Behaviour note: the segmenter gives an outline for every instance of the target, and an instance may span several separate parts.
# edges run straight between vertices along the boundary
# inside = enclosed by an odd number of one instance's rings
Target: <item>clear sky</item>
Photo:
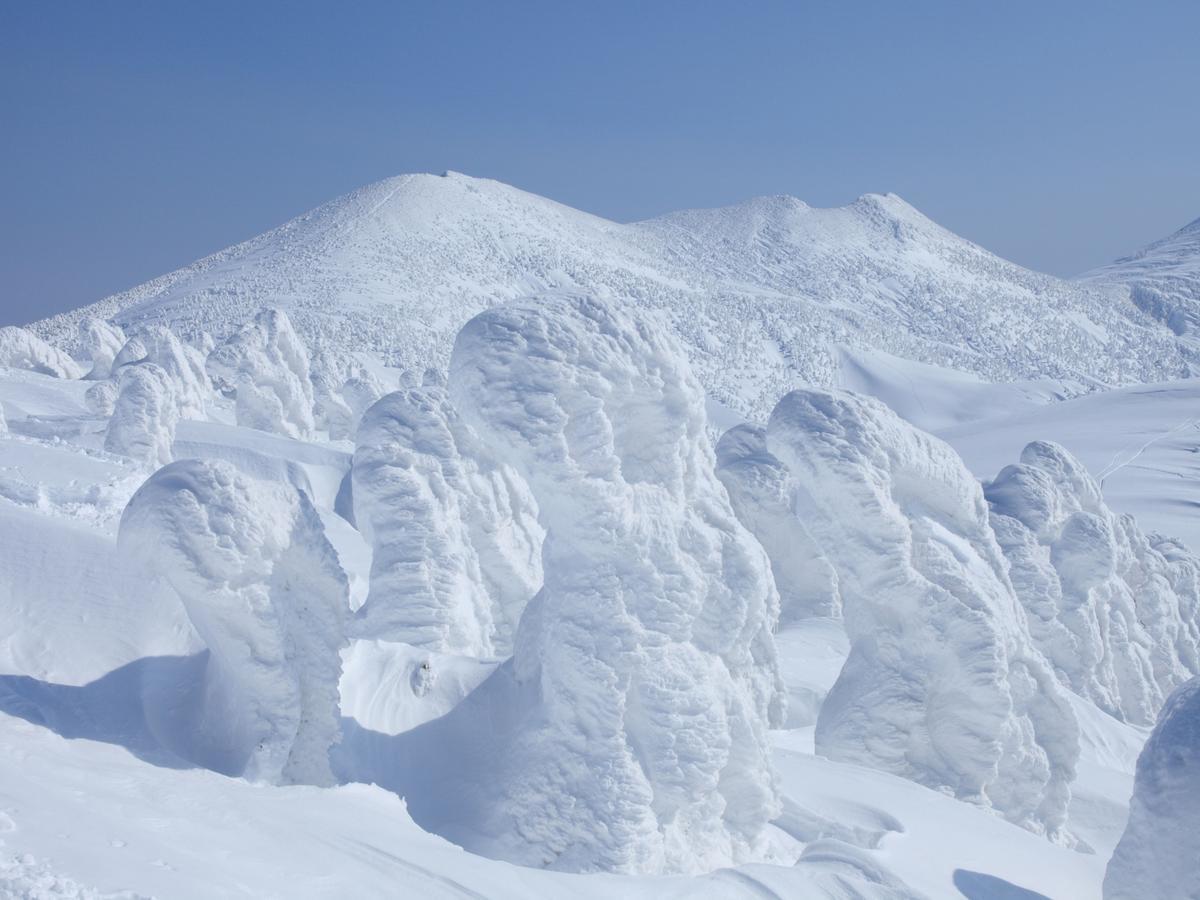
[[[1135,249],[1200,215],[1200,2],[1186,2],[690,2],[266,2],[0,0],[0,324],[22,322],[98,299],[258,233],[360,184],[402,172],[454,170],[492,177],[614,219],[632,220],[684,207],[720,205],[763,194],[790,193],[814,205],[841,205],[868,191],[894,191],[942,224],[1019,263],[1058,274],[1073,274]]]

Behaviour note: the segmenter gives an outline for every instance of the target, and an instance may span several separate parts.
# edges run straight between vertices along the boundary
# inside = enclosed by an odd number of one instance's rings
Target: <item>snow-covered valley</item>
[[[1078,282],[1025,271],[940,228],[892,194],[825,211],[782,197],[620,226],[493,182],[455,175],[402,177],[366,187],[258,238],[79,311],[0,333],[0,897],[633,897],[1056,898],[1195,897],[1200,878],[1197,676],[1200,672],[1200,392],[1192,327],[1200,261],[1190,230]]]

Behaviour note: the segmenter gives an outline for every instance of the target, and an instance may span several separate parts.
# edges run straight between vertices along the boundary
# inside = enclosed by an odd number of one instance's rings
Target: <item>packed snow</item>
[[[405,176],[368,187],[252,241],[76,313],[0,332],[0,758],[0,895],[17,897],[438,896],[993,898],[1194,897],[1198,882],[1195,676],[1200,668],[1200,480],[1200,393],[1194,382],[1195,227],[1074,283],[1021,270],[942,230],[891,194],[824,211],[782,197],[620,226],[486,180]]]

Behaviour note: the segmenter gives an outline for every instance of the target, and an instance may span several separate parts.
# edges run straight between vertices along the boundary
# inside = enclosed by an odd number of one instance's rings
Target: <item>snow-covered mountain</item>
[[[1136,305],[1164,323],[1192,347],[1200,346],[1200,219],[1196,219],[1173,234],[1150,244],[1138,252],[1080,276],[1077,282],[1087,287],[1107,287],[1117,289],[1118,296],[1126,292]]]
[[[1164,380],[1189,374],[1189,356],[1171,331],[1126,296],[1022,269],[945,230],[894,195],[868,194],[842,208],[816,209],[788,196],[759,198],[727,208],[681,212],[634,224],[618,224],[496,182],[449,173],[443,176],[405,175],[366,186],[244,243],[80,310],[37,323],[33,329],[53,343],[73,342],[79,319],[91,315],[134,327],[164,321],[184,336],[205,330],[220,339],[265,306],[284,307],[302,334],[338,349],[375,350],[400,367],[444,366],[454,334],[470,317],[494,303],[551,288],[576,288],[623,297],[666,316],[688,353],[709,395],[742,414],[764,417],[779,396],[798,383],[837,384],[843,349],[875,349],[1001,381],[1044,376],[1096,385]]]

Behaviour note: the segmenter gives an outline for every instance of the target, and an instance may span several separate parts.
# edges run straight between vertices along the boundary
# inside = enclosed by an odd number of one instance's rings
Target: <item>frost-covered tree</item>
[[[81,378],[83,370],[70,355],[51,345],[26,329],[14,326],[0,327],[0,366],[27,370],[58,378],[71,379]]]
[[[733,508],[739,519],[760,542],[768,554],[781,602],[781,624],[811,617],[840,617],[841,605],[836,572],[791,507],[792,485],[789,469],[766,449],[766,429],[751,425],[740,425],[726,432],[717,444],[718,475],[728,492]]]
[[[312,355],[310,370],[314,401],[314,419],[316,428],[327,431],[332,440],[353,439],[360,420],[367,409],[388,391],[385,385],[365,367],[348,354],[336,353],[325,347],[320,347]]]
[[[370,408],[359,427],[352,471],[355,521],[373,550],[369,595],[353,626],[359,636],[405,642],[444,652],[484,657],[510,653],[516,624],[525,605],[541,585],[541,528],[537,522],[537,508],[524,481],[509,467],[496,464],[449,404],[443,387],[433,384],[390,393]]]
[[[180,414],[176,383],[162,368],[152,362],[123,365],[118,371],[117,390],[105,436],[105,450],[128,457],[147,467],[156,468],[171,461],[173,443]]]
[[[112,415],[119,391],[117,379],[111,378],[94,383],[85,393],[84,401],[89,411],[94,415],[107,417]]]
[[[184,343],[169,329],[161,325],[153,325],[143,329],[125,343],[113,361],[112,370],[115,376],[123,367],[151,362],[162,369],[174,384],[181,417],[185,419],[202,419],[206,417],[211,393],[202,359],[196,349]]]
[[[206,365],[207,371],[217,389],[227,396],[236,398],[237,424],[300,439],[309,438],[314,430],[313,409],[314,401],[307,350],[293,328],[286,312],[273,308],[264,310],[208,354]]]
[[[547,531],[542,550],[544,585],[522,614],[512,659],[436,728],[470,736],[473,770],[447,785],[457,796],[414,807],[426,821],[453,807],[456,821],[444,829],[469,846],[523,863],[573,871],[691,871],[729,864],[757,845],[778,807],[767,737],[768,725],[782,719],[783,696],[771,631],[778,614],[778,599],[763,550],[737,521],[718,479],[706,428],[704,396],[679,345],[651,322],[589,297],[550,296],[481,313],[461,330],[453,350],[448,389],[459,413],[495,454],[513,465],[531,486]]]
[[[1149,726],[1168,692],[1200,669],[1200,599],[1187,575],[1200,567],[1200,562],[1178,551],[1168,558],[1129,516],[1117,516],[1105,505],[1098,485],[1083,466],[1060,445],[1037,440],[1023,450],[1019,464],[1007,466],[985,488],[995,532],[1009,562],[1012,583],[1027,612],[1032,635],[1064,684],[1120,719]]]
[[[1107,868],[1103,886],[1104,900],[1142,900],[1147,897],[1168,900],[1200,900],[1200,678],[1193,678],[1171,693],[1138,760],[1128,822]]]
[[[223,772],[272,783],[332,784],[328,752],[339,736],[338,690],[348,589],[346,578],[308,496],[287,484],[253,479],[223,461],[183,460],[158,470],[134,495],[122,516],[118,540],[122,551],[141,560],[182,602],[209,655],[190,731],[174,741],[188,758]]]
[[[94,316],[81,318],[78,325],[78,334],[77,355],[80,360],[90,363],[91,368],[86,377],[91,380],[107,379],[110,375],[114,359],[126,342],[126,336],[120,327]]]
[[[771,414],[767,432],[767,449],[789,467],[793,480],[792,505],[837,571],[851,653],[820,711],[815,734],[817,752],[830,758],[879,768],[997,809],[1013,822],[1058,839],[1062,833],[1080,738],[1074,714],[1051,670],[1030,640],[1024,614],[1008,580],[1004,559],[989,526],[988,511],[980,486],[949,446],[909,425],[878,400],[808,389],[787,394]]]

